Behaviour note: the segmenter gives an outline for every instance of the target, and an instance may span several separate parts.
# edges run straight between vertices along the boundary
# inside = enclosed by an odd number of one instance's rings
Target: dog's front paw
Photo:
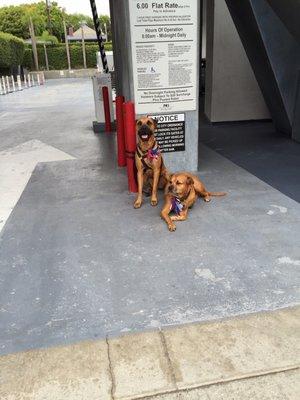
[[[158,202],[157,198],[151,198],[151,204],[152,206],[156,206],[158,203]]]
[[[140,208],[142,204],[142,200],[138,199],[134,202],[134,208],[136,209]]]
[[[176,225],[174,224],[168,224],[168,228],[170,232],[172,232],[176,230]]]

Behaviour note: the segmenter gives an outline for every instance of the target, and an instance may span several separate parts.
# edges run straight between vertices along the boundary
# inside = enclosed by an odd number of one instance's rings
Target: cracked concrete
[[[108,362],[109,366],[110,377],[111,385],[111,391],[110,389],[111,396],[111,400],[115,400],[116,382],[115,375],[114,377],[114,372],[112,366],[111,356],[110,351],[110,346],[109,342],[108,337],[106,337],[107,353]]]
[[[300,307],[271,312],[255,314],[227,320],[201,324],[194,324],[181,327],[129,335],[104,340],[80,343],[41,350],[37,350],[0,357],[0,400],[75,400],[79,399],[100,400],[127,400],[152,398],[170,400],[192,400],[196,399],[221,400],[237,399],[250,400],[296,400],[300,389]]]
[[[169,367],[170,374],[172,379],[172,382],[177,391],[178,390],[178,386],[177,385],[175,372],[173,366],[173,364],[170,357],[168,347],[164,333],[162,329],[159,329],[159,333],[164,351],[165,357],[168,363]]]

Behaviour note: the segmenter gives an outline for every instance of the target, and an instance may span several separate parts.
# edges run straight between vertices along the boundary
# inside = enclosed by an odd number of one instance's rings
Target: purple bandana
[[[156,159],[157,160],[160,154],[160,151],[158,147],[157,148],[148,150],[147,155],[147,159],[151,161],[154,159]]]
[[[178,198],[174,197],[173,196],[172,201],[170,211],[172,211],[177,215],[179,215],[181,211],[182,211],[184,207],[182,203],[181,205],[181,201]]]

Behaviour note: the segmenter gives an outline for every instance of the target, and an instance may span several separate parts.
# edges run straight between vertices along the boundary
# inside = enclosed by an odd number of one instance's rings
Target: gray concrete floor
[[[38,139],[78,159],[38,164],[20,199],[2,231],[0,269],[0,349],[2,354],[30,348],[42,347],[126,332],[226,317],[234,315],[289,306],[299,303],[299,270],[300,260],[299,245],[300,229],[299,204],[203,145],[200,149],[201,162],[199,174],[210,190],[227,190],[228,197],[215,199],[209,205],[199,200],[192,210],[188,221],[178,224],[178,230],[171,235],[159,216],[159,208],[153,208],[146,202],[139,211],[132,208],[133,196],[127,193],[125,171],[115,168],[115,139],[113,135],[95,136],[90,128],[93,117],[92,87],[89,80],[48,81],[46,88],[35,88],[0,98],[1,150],[7,149],[32,139]]]
[[[209,123],[203,119],[200,127],[201,131],[200,138],[201,142],[238,165],[296,201],[300,202],[300,143],[295,142],[282,133],[276,131],[271,121],[248,121],[237,123],[221,123],[213,124]]]
[[[105,140],[92,134],[92,122],[95,118],[93,100],[92,83],[90,79],[84,79],[48,80],[46,86],[35,87],[5,96],[0,96],[0,151],[5,150],[33,139],[37,139],[72,155],[77,158],[93,158],[101,162],[105,159],[106,163],[115,157],[114,141],[107,138]]]

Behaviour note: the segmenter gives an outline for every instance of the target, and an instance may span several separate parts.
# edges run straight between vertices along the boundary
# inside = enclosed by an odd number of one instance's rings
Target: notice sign
[[[168,152],[185,151],[185,116],[182,112],[182,114],[174,114],[152,115],[149,116],[157,121],[157,128],[155,136],[162,152]]]
[[[132,49],[132,57],[136,113],[145,114],[150,112],[187,111],[196,109],[197,54],[197,30],[198,0],[151,1],[129,0]]]

